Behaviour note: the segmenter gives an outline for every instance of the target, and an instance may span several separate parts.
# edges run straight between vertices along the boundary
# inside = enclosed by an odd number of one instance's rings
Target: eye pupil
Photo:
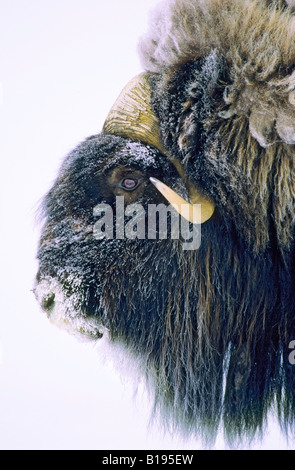
[[[135,189],[138,185],[138,181],[134,179],[130,178],[126,178],[122,180],[121,185],[122,188],[127,190],[131,190]]]
[[[124,185],[128,188],[133,188],[136,184],[137,183],[133,180],[131,179],[127,179],[125,180],[124,181]]]

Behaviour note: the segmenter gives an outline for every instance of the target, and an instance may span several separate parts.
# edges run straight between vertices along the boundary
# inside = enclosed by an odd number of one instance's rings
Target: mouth
[[[103,327],[98,324],[97,320],[94,316],[90,316],[82,312],[81,308],[77,308],[77,294],[72,296],[67,296],[64,292],[62,285],[54,278],[49,277],[38,282],[33,291],[37,301],[48,318],[51,323],[61,329],[65,330],[69,333],[74,335],[83,340],[97,340],[102,338],[103,334]]]

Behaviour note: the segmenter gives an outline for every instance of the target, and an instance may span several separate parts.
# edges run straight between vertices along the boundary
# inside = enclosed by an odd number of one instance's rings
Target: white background
[[[134,397],[133,387],[121,379],[110,363],[101,364],[100,352],[91,345],[79,342],[74,338],[51,326],[39,309],[31,291],[37,266],[35,257],[39,228],[35,221],[35,213],[40,199],[49,188],[66,153],[88,136],[100,131],[108,111],[123,87],[133,76],[142,71],[136,49],[138,38],[147,29],[148,12],[158,1],[114,0],[2,0],[0,23],[0,117],[1,182],[0,187],[1,220],[0,267],[1,310],[0,319],[0,449],[201,449],[202,445],[197,442],[181,440],[175,436],[163,435],[159,426],[149,426],[149,403],[145,396]],[[275,425],[271,425],[262,443],[257,443],[251,448],[286,449],[287,444]],[[221,449],[225,447],[221,437],[214,448]]]

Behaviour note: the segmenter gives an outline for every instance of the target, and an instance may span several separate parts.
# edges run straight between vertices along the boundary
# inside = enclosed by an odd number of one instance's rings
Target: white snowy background
[[[138,38],[147,29],[148,13],[158,0],[9,0],[3,0],[1,4],[0,27],[0,134],[1,169],[0,200],[1,207],[0,280],[1,297],[0,332],[0,449],[163,449],[202,449],[200,442],[180,440],[177,436],[163,435],[159,426],[149,426],[150,406],[142,384],[136,397],[129,382],[125,383],[110,363],[101,363],[99,350],[90,344],[85,344],[52,326],[40,311],[31,291],[37,267],[35,256],[40,227],[35,222],[35,213],[40,199],[50,187],[64,156],[79,142],[88,136],[100,131],[108,111],[123,87],[133,76],[142,71],[136,49]],[[287,444],[275,424],[272,424],[262,443],[254,443],[252,449],[288,449]],[[225,446],[221,436],[217,441],[215,448],[224,450]]]

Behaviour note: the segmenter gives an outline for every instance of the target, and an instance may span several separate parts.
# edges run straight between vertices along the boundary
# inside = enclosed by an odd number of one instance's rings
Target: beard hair
[[[294,314],[287,306],[293,305],[291,285],[285,265],[279,257],[275,262],[271,252],[264,252],[263,256],[256,255],[240,240],[221,226],[209,221],[202,231],[202,243],[198,251],[183,251],[180,241],[106,240],[98,243],[87,236],[66,249],[52,245],[40,250],[41,268],[38,288],[40,293],[44,282],[57,282],[63,296],[54,310],[54,319],[61,317],[63,324],[97,340],[106,330],[111,343],[123,346],[137,362],[155,396],[154,415],[160,414],[164,423],[183,435],[201,435],[206,443],[214,441],[221,421],[228,441],[233,443],[240,439],[250,440],[264,428],[269,410],[276,404],[281,426],[286,429],[294,424],[295,380],[288,359],[288,343],[295,337]],[[44,269],[47,264],[52,271],[46,276]],[[62,255],[63,269],[58,268]]]

